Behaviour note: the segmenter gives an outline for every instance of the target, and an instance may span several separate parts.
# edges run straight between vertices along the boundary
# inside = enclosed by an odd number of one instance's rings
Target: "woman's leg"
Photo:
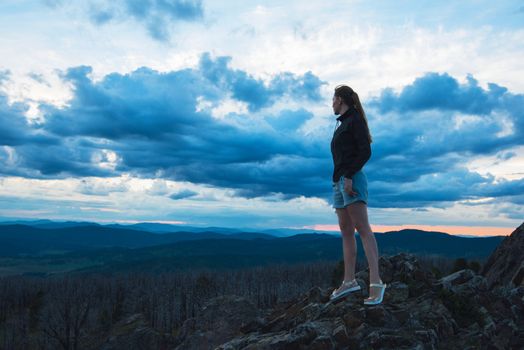
[[[347,212],[360,236],[364,248],[368,263],[370,274],[369,278],[371,283],[380,283],[381,279],[379,275],[378,262],[378,248],[374,234],[371,229],[368,218],[367,210],[367,206],[363,201],[358,201],[347,206],[346,208]],[[380,288],[376,287],[371,287],[369,293],[370,295],[368,299],[374,299],[379,296]]]
[[[355,226],[348,213],[344,208],[337,208],[336,211],[338,218],[339,226],[341,231],[342,237],[343,246],[344,266],[344,280],[347,281],[353,280],[355,277],[356,260],[357,248],[355,236]]]

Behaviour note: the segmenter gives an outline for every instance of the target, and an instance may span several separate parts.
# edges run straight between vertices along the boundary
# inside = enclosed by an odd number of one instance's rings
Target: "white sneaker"
[[[384,283],[372,283],[370,284],[370,288],[373,287],[381,287],[380,294],[377,298],[370,299],[368,297],[364,302],[365,305],[375,305],[380,304],[383,300],[385,290],[387,285]]]
[[[361,288],[356,279],[354,279],[350,281],[343,281],[341,285],[338,289],[335,289],[332,293],[330,297],[330,301],[333,301],[345,296],[354,291],[357,291],[361,289]]]

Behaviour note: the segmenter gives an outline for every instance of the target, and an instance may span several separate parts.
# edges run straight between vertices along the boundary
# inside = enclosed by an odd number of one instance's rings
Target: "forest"
[[[194,317],[199,308],[209,299],[217,296],[229,294],[247,297],[259,308],[264,309],[292,299],[314,286],[325,287],[337,287],[343,277],[343,261],[325,261],[288,264],[281,263],[263,266],[236,268],[203,268],[160,273],[134,272],[57,274],[50,276],[12,276],[0,278],[0,349],[95,349],[109,333],[115,323],[129,315],[141,313],[152,328],[160,332],[176,335],[178,329],[186,319]],[[418,259],[421,265],[429,268],[439,277],[464,268],[469,268],[478,272],[484,261],[479,260],[455,259],[438,256],[419,255]],[[367,262],[361,258],[357,260],[357,272],[367,269]]]

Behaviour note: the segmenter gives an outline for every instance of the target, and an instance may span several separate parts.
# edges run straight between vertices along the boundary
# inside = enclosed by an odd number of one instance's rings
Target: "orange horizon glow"
[[[416,229],[420,230],[442,232],[454,235],[470,235],[475,237],[494,236],[508,236],[517,228],[499,227],[469,226],[456,226],[434,225],[420,225],[414,224],[412,225],[371,225],[373,232],[378,232],[382,233],[390,231],[397,231],[405,229]],[[316,230],[333,231],[338,231],[340,230],[338,225],[315,225],[307,227]]]

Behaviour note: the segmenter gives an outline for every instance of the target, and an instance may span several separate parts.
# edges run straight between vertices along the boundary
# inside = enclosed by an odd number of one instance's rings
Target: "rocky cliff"
[[[486,278],[489,288],[503,285],[520,286],[524,286],[524,222],[509,236],[505,238],[487,260],[481,272]]]
[[[376,349],[524,349],[524,286],[522,282],[522,264],[524,260],[524,223],[494,251],[479,274],[468,268],[440,278],[422,267],[414,256],[404,253],[392,256],[382,256],[379,261],[382,280],[388,284],[383,303],[375,306],[363,305],[363,299],[368,296],[367,284],[369,279],[367,270],[358,272],[356,277],[363,290],[352,294],[338,301],[330,302],[329,297],[332,289],[315,287],[295,300],[280,304],[270,310],[258,310],[245,298],[237,296],[224,296],[212,299],[201,309],[197,317],[186,320],[181,328],[166,340],[166,334],[151,340],[157,348],[161,337],[162,348],[178,349]],[[105,349],[134,348],[131,344],[121,347],[114,335],[105,345]],[[133,330],[128,330],[128,339],[132,339]],[[145,332],[143,323],[138,331]],[[145,333],[152,338],[152,332]]]

